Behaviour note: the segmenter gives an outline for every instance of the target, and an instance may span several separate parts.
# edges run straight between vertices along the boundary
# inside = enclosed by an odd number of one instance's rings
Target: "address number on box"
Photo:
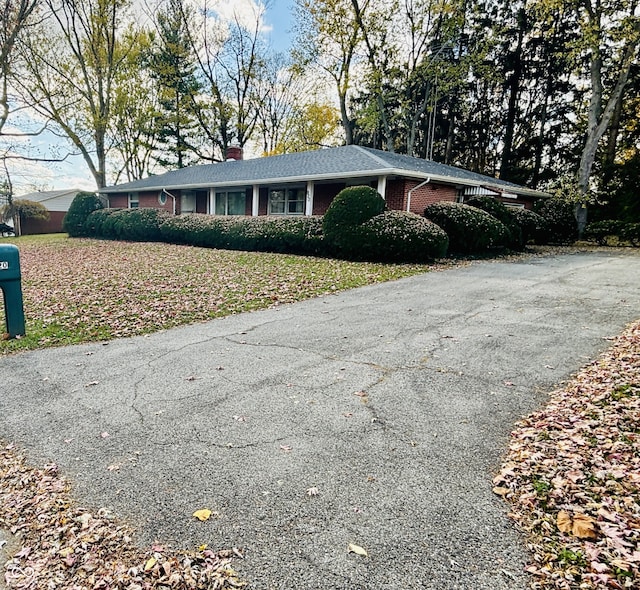
[[[8,270],[9,266],[9,262],[7,261],[0,261],[0,270]]]

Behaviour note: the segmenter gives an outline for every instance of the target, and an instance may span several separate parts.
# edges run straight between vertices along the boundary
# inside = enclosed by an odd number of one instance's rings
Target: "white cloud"
[[[203,7],[203,4],[208,4],[207,8],[211,11],[216,13],[221,20],[228,22],[232,22],[237,21],[241,26],[254,31],[257,23],[261,32],[266,33],[270,32],[271,27],[265,24],[264,19],[265,11],[265,7],[261,2],[257,2],[253,0],[238,0],[231,2],[227,0],[214,0],[209,3],[201,1],[200,6]]]

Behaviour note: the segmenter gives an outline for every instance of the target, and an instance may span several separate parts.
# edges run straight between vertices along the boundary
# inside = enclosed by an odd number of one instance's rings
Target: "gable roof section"
[[[455,167],[417,158],[358,146],[351,145],[340,147],[252,159],[194,166],[103,189],[104,193],[121,193],[150,190],[190,189],[214,187],[226,187],[299,182],[340,180],[378,176],[401,176],[423,181],[429,178],[433,181],[464,186],[488,186],[503,191],[532,196],[547,196],[545,193]]]
[[[45,191],[41,191],[29,193],[16,198],[33,201],[40,203],[48,209],[52,211],[67,211],[68,208],[80,189],[64,189],[66,190]]]

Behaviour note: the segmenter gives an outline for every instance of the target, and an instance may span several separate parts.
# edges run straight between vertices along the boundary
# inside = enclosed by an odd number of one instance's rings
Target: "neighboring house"
[[[427,205],[441,201],[463,201],[471,196],[489,194],[512,206],[531,208],[534,199],[548,197],[546,193],[485,176],[462,169],[408,156],[357,146],[347,146],[245,160],[229,160],[223,163],[193,166],[132,182],[102,189],[101,194],[107,197],[109,206],[116,208],[156,207],[178,214],[191,212],[221,215],[324,215],[333,198],[346,186],[371,185],[386,199],[389,209],[407,210],[422,214]]]
[[[15,199],[28,200],[40,203],[49,211],[50,216],[49,220],[28,219],[22,220],[21,227],[21,234],[25,235],[51,233],[58,233],[62,232],[62,221],[72,202],[80,189],[66,189],[68,190],[46,191],[35,192],[15,197]]]

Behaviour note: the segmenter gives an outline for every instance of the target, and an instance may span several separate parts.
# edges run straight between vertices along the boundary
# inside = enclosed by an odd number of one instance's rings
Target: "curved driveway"
[[[513,262],[481,262],[264,311],[235,316],[139,338],[27,353],[1,359],[0,436],[26,447],[34,463],[53,459],[72,480],[79,501],[96,507],[107,506],[138,528],[142,544],[157,540],[188,548],[205,542],[212,547],[241,547],[247,558],[234,564],[255,590],[378,589],[525,589],[528,581],[522,571],[527,556],[499,498],[492,495],[491,472],[497,468],[515,420],[544,403],[545,393],[608,345],[605,337],[618,334],[626,323],[640,316],[640,256],[616,252],[550,256]],[[207,507],[219,514],[203,524],[190,518],[194,510]],[[367,549],[368,558],[346,552],[349,542]]]

